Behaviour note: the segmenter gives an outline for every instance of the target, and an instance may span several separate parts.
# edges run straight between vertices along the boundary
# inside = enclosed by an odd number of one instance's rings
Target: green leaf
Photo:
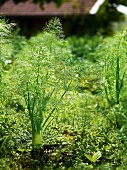
[[[89,160],[92,161],[92,157],[90,155],[86,154],[83,155]]]
[[[24,149],[20,148],[18,148],[18,151],[22,152],[26,151]]]
[[[99,151],[95,153],[92,157],[91,161],[95,163],[102,155],[100,151]]]
[[[95,163],[102,155],[100,151],[96,152],[92,157],[90,155],[86,154],[84,154],[85,157],[92,162],[94,162]]]

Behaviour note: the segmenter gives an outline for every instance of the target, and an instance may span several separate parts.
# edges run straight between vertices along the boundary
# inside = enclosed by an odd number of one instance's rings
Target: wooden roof
[[[25,1],[27,2],[14,3],[13,0],[8,0],[1,6],[0,7],[0,15],[13,16],[61,16],[65,15],[69,16],[76,15],[86,15],[90,14],[90,11],[93,6],[97,0],[71,0],[68,2],[62,4],[59,8],[57,7],[56,6],[54,2],[48,3],[44,3],[44,9],[42,10],[40,6],[38,4],[34,4],[31,0]]]

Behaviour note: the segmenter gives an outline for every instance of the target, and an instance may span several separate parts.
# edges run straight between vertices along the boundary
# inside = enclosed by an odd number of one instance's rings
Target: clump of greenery
[[[0,19],[0,63],[1,65],[0,69],[2,69],[4,67],[5,63],[6,60],[9,55],[9,50],[8,52],[9,44],[8,46],[9,42],[9,37],[11,27],[12,29],[12,24],[6,24],[5,20],[4,19]]]
[[[126,29],[116,33],[113,37],[106,38],[100,49],[99,54],[100,55],[102,56],[103,60],[104,67],[103,76],[104,93],[106,97],[107,101],[109,105],[110,111],[111,112],[113,113],[116,120],[110,122],[114,122],[114,125],[115,123],[118,130],[119,128],[119,133],[121,133],[121,136],[124,137],[124,141],[125,143],[127,142],[125,139],[126,139],[127,119],[126,104],[125,106],[127,95],[126,91],[127,81],[126,71],[127,59],[127,50],[126,52],[127,44],[127,34]],[[109,113],[106,115],[109,116]]]
[[[76,58],[85,59],[90,61],[93,62],[97,61],[97,57],[94,54],[94,53],[96,50],[96,49],[102,41],[103,37],[99,35],[98,36],[96,35],[91,37],[91,36],[86,35],[82,37],[74,36],[67,38],[69,45],[70,48],[73,54]]]
[[[30,117],[32,132],[32,143],[35,148],[37,145],[41,146],[42,142],[42,132],[49,124],[52,120],[54,116],[53,115],[55,111],[58,106],[57,106],[62,99],[65,94],[68,90],[71,79],[71,71],[70,73],[71,65],[71,53],[66,48],[66,43],[62,36],[60,21],[57,19],[51,20],[43,32],[39,34],[36,38],[31,38],[28,43],[24,50],[18,55],[14,65],[11,73],[12,75],[11,83],[13,87],[13,90],[24,98],[24,106]],[[70,63],[70,69],[67,67]]]
[[[8,69],[9,63],[10,65],[13,61],[15,57],[16,59],[16,54],[22,49],[25,44],[25,37],[22,36],[22,38],[19,34],[19,29],[17,28],[15,23],[8,23],[4,18],[0,18],[0,64],[2,64],[2,67],[0,68],[7,69]]]
[[[126,84],[126,72],[127,54],[126,50],[127,44],[127,39],[126,30],[125,30],[118,33],[112,38],[107,38],[104,43],[101,52],[102,52],[101,55],[103,56],[104,62],[104,83],[106,96],[109,103],[112,106],[116,104],[120,104],[123,100],[125,92]]]
[[[22,116],[20,115],[18,120],[16,113],[17,109],[15,110],[13,107],[13,105],[10,99],[12,97],[8,91],[6,91],[6,87],[9,86],[5,83],[7,79],[6,75],[7,75],[13,64],[14,58],[15,55],[15,59],[16,58],[16,54],[20,51],[23,46],[21,42],[20,48],[18,48],[21,38],[24,42],[25,45],[25,38],[18,35],[18,31],[15,23],[10,23],[4,18],[0,18],[0,121],[1,119],[0,126],[0,150],[1,156],[3,155],[3,151],[6,147],[5,155],[8,149],[14,147],[18,142],[17,135],[15,135],[23,130],[20,128],[20,124],[21,122],[20,121]],[[17,126],[16,128],[12,130],[12,127],[15,123]],[[17,39],[18,36],[19,40],[18,42],[14,41]],[[6,141],[9,141],[8,147],[7,144],[8,142]],[[20,122],[19,124],[15,122],[19,122]],[[15,34],[14,32],[15,30]],[[12,132],[13,130],[13,134]],[[17,139],[17,143],[16,141]]]

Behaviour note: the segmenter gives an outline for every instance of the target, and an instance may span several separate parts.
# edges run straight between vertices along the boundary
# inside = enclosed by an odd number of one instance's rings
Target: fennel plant
[[[56,110],[69,88],[72,77],[71,62],[72,57],[71,52],[67,48],[67,44],[63,37],[62,28],[59,19],[55,19],[51,20],[44,30],[36,38],[32,37],[28,42],[24,49],[18,54],[13,67],[12,72],[13,77],[11,82],[14,89],[13,90],[21,96],[23,96],[26,107],[25,111],[29,116],[31,124],[32,134],[32,141],[33,147],[40,148],[43,142],[43,134],[45,130],[50,124],[53,120],[56,114],[58,114]]]
[[[118,105],[122,102],[124,94],[126,83],[126,74],[127,56],[127,50],[126,52],[127,44],[127,37],[126,30],[119,32],[113,37],[108,38],[106,39],[102,49],[101,50],[101,55],[104,56],[104,86],[106,97],[108,102],[111,106]]]

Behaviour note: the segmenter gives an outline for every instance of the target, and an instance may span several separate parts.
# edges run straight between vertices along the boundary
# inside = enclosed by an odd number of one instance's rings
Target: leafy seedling
[[[85,153],[84,156],[89,160],[94,163],[100,158],[102,157],[102,155],[100,151],[98,151],[92,156],[90,155]]]

